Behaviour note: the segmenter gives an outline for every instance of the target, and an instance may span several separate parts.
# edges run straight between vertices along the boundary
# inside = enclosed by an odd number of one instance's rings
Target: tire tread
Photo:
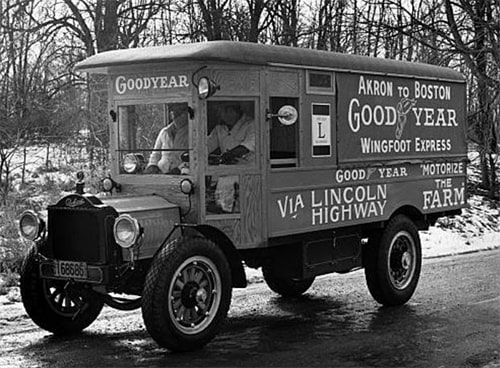
[[[363,263],[365,270],[365,276],[367,285],[371,295],[377,302],[383,305],[388,306],[402,305],[410,299],[414,292],[418,282],[421,266],[421,247],[420,240],[417,229],[411,219],[404,215],[399,214],[393,217],[382,232],[373,235],[363,249]],[[414,239],[417,252],[417,263],[414,276],[409,286],[404,290],[395,290],[390,283],[386,271],[385,260],[387,249],[393,237],[400,229],[406,229]]]
[[[182,237],[171,242],[159,251],[152,262],[145,281],[143,293],[142,315],[148,332],[158,344],[172,351],[189,351],[199,349],[211,340],[220,329],[228,311],[231,299],[231,272],[223,253],[212,241],[199,237]],[[222,297],[217,315],[208,328],[197,335],[183,335],[169,322],[167,309],[169,281],[179,264],[197,250],[219,259],[214,262],[220,267],[219,272],[222,279]]]

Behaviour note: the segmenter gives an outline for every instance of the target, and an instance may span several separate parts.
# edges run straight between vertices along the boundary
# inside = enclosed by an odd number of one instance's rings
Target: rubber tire
[[[294,297],[299,296],[306,292],[310,287],[313,283],[315,279],[314,277],[300,280],[296,279],[279,277],[276,273],[274,268],[267,266],[263,266],[262,269],[264,279],[269,288],[276,293],[284,297]]]
[[[365,270],[365,276],[368,288],[373,298],[379,303],[386,306],[393,306],[405,304],[413,295],[418,282],[421,268],[421,244],[417,229],[414,223],[406,215],[397,215],[389,221],[389,223],[381,234],[371,236],[368,241],[363,250],[363,263]],[[390,248],[393,240],[397,235],[408,234],[414,243],[416,253],[414,258],[415,264],[415,268],[407,286],[400,288],[396,287],[392,281],[387,267]]]
[[[54,310],[58,306],[49,301],[47,291],[49,285],[60,285],[66,281],[44,279],[40,277],[39,270],[39,264],[36,257],[36,249],[34,246],[28,253],[23,262],[20,274],[20,291],[24,307],[27,313],[34,322],[40,327],[57,335],[68,335],[80,332],[91,324],[99,315],[103,307],[103,302],[96,297],[90,290],[82,290],[78,295],[83,299],[83,303],[82,311],[78,313],[76,317],[60,314]]]
[[[193,351],[201,348],[209,342],[221,330],[229,309],[232,293],[232,283],[230,267],[221,249],[214,243],[208,239],[196,237],[184,237],[175,240],[160,250],[153,260],[147,275],[143,292],[142,314],[147,331],[159,345],[175,352]],[[193,257],[205,257],[213,263],[220,277],[221,297],[213,318],[200,332],[189,334],[182,331],[170,317],[169,306],[170,297],[169,288],[174,277],[178,274],[183,263]]]

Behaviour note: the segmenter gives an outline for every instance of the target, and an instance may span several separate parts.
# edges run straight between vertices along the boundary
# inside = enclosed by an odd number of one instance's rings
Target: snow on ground
[[[456,233],[444,230],[445,229],[433,227],[428,231],[421,232],[422,253],[424,258],[430,258],[449,255],[453,255],[491,249],[500,248],[500,232],[492,232],[468,238]]]

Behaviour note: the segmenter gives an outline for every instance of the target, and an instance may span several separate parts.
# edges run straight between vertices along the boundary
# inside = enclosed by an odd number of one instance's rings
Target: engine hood
[[[72,223],[82,223],[87,209],[88,214],[87,217],[91,217],[101,212],[109,217],[112,213],[113,217],[124,214],[128,214],[136,219],[139,223],[143,231],[143,235],[138,244],[129,250],[123,250],[123,257],[126,261],[131,259],[131,250],[133,251],[134,259],[145,259],[153,257],[157,249],[165,240],[176,224],[180,223],[180,209],[178,205],[173,204],[162,197],[155,195],[129,196],[106,198],[100,198],[90,195],[71,194],[58,201],[57,204],[48,207],[54,211],[61,210],[66,211],[62,217],[66,219],[71,218]],[[180,236],[180,230],[177,229],[171,236]],[[95,229],[86,229],[90,232],[95,231]],[[85,218],[87,222],[89,218]]]
[[[143,196],[133,196],[106,198],[101,198],[100,200],[104,206],[108,206],[114,208],[119,215],[124,214],[128,214],[137,219],[143,230],[143,236],[138,246],[133,248],[134,256],[135,259],[145,259],[153,257],[156,251],[169,234],[175,225],[180,222],[180,207],[157,195],[145,195]],[[131,255],[129,251],[124,250],[122,254],[124,259],[129,260]],[[176,230],[172,236],[180,236],[179,231],[181,230]]]
[[[103,204],[112,207],[120,214],[128,213],[132,215],[135,213],[147,211],[158,211],[179,208],[178,206],[157,195],[146,195],[144,196],[123,197],[103,198],[99,198]]]

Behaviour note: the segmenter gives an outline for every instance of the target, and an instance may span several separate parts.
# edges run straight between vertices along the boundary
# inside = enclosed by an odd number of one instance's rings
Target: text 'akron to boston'
[[[333,188],[321,190],[314,190],[311,192],[312,214],[312,225],[320,225],[324,224],[348,221],[365,218],[382,216],[387,202],[387,184],[373,185],[339,188]]]

